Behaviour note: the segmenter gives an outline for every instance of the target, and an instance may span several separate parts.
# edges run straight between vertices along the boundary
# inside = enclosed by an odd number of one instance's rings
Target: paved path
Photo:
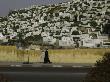
[[[22,62],[0,62],[0,67],[23,67],[21,66],[26,67],[94,67],[94,64],[92,63],[53,63],[49,64],[39,63],[35,63],[25,64],[27,63],[23,64]]]

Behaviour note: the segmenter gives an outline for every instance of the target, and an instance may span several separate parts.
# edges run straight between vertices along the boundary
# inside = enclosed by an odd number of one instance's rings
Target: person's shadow
[[[44,63],[51,63],[53,62],[50,62],[48,52],[48,50],[45,51]]]

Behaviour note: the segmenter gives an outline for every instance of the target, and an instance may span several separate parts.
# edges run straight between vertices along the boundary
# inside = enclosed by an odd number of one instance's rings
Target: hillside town
[[[21,9],[17,10],[13,10],[9,12],[8,16],[4,17],[0,17],[0,44],[3,45],[13,45],[22,46],[23,43],[25,43],[25,45],[46,45],[53,46],[57,48],[109,48],[110,46],[110,29],[106,29],[106,27],[110,27],[110,1],[108,0],[73,0],[75,1],[61,3],[57,4],[48,5],[44,5],[40,6],[34,5],[28,8]]]

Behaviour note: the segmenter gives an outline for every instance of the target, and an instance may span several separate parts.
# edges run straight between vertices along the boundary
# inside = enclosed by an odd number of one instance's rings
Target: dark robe
[[[49,56],[48,55],[48,51],[46,50],[45,52],[44,63],[50,63]]]

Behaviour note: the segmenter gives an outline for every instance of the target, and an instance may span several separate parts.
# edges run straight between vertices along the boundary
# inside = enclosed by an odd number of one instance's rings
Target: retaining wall
[[[49,57],[51,62],[58,63],[94,63],[98,60],[103,57],[104,53],[109,52],[110,52],[110,49],[50,49],[49,52]],[[4,61],[8,62],[6,61],[13,62],[21,62],[28,61],[28,55],[29,57],[30,62],[43,62],[43,56],[41,51],[39,50],[17,50],[15,46],[0,46],[0,61]]]

